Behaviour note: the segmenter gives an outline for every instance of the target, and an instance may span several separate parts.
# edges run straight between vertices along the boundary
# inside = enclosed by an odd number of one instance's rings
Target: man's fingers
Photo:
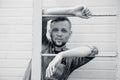
[[[86,8],[83,12],[83,14],[89,14],[90,13],[89,9]]]
[[[52,69],[53,73],[57,70],[56,69],[54,66]]]
[[[83,7],[80,7],[80,11],[84,11],[85,10],[85,6],[81,6]]]
[[[91,16],[92,13],[91,12],[88,8],[85,13],[88,15],[86,16]]]
[[[46,70],[46,78],[49,78],[50,76],[50,71],[49,66]]]
[[[84,9],[82,14],[83,16],[82,17],[86,19],[90,18],[91,17],[91,13],[89,9],[85,8],[87,9]]]
[[[81,10],[82,12],[83,14],[84,12],[87,8],[86,6],[83,6]]]
[[[57,64],[59,63],[62,58],[60,55],[57,55],[50,63],[47,68],[46,71],[46,77],[49,78],[55,73]]]
[[[90,10],[88,8],[85,12],[86,14],[90,14]]]
[[[53,71],[51,66],[49,69],[50,73],[49,71],[50,75],[51,77],[53,75]]]
[[[51,76],[51,68],[49,66],[48,73],[48,78],[52,77]]]
[[[47,79],[48,75],[48,69],[46,69],[46,74],[45,76]]]
[[[84,19],[87,19],[91,17],[91,12],[87,7],[83,5],[84,6],[76,6],[73,13],[74,15]]]
[[[48,66],[47,70],[46,68],[46,78],[50,78],[54,73],[56,69],[55,70],[55,66],[54,68],[51,64],[51,66]]]
[[[56,69],[53,65],[50,69],[50,76],[51,76],[55,73]]]

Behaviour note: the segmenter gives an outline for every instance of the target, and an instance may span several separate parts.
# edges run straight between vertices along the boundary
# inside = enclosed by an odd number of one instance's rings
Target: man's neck
[[[54,50],[59,52],[64,50],[66,47],[65,45],[61,47],[56,47],[55,45]]]

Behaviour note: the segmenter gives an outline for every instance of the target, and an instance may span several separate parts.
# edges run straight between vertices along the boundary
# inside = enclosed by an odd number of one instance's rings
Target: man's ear
[[[49,29],[49,35],[51,35],[51,29]]]
[[[72,31],[70,31],[70,37],[72,35]]]
[[[47,31],[46,36],[48,40],[51,40],[51,35],[50,37],[51,32],[50,29],[51,21],[50,19],[47,23]]]
[[[49,29],[46,34],[46,35],[49,41],[50,39],[51,41],[51,30]]]

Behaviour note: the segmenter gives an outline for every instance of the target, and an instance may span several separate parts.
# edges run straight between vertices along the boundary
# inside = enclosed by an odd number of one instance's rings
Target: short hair
[[[54,18],[51,22],[51,24],[55,22],[64,21],[68,21],[69,25],[70,23],[70,27],[71,29],[71,24],[70,20],[66,17],[58,17]]]

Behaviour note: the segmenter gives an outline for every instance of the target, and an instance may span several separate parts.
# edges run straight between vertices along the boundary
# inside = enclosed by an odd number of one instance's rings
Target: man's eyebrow
[[[68,30],[66,28],[62,28],[62,30]]]
[[[53,28],[52,30],[59,30],[57,28]]]

